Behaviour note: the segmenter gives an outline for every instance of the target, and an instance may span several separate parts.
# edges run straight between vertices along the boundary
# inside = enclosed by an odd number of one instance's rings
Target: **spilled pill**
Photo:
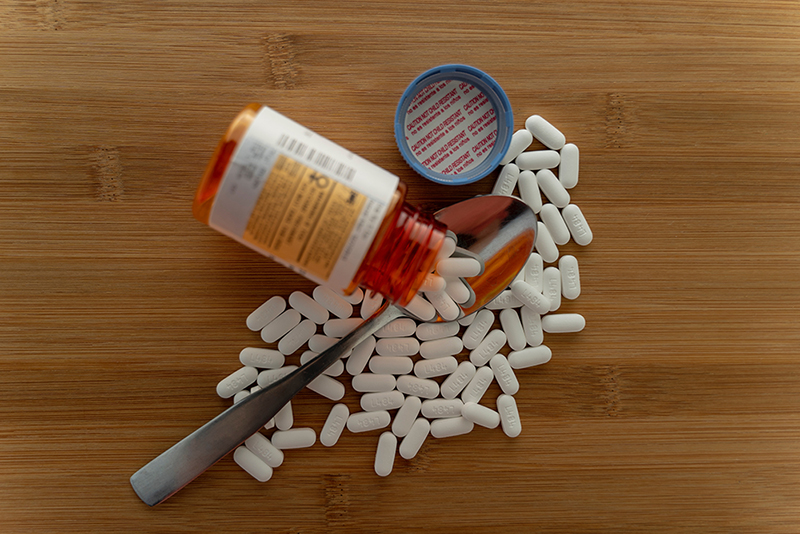
[[[358,326],[363,323],[363,320],[356,318],[337,319],[329,319],[323,326],[323,331],[326,336],[338,338],[344,337],[351,332]]]
[[[430,292],[424,293],[425,296],[442,318],[444,321],[452,321],[457,319],[461,313],[461,309],[445,291],[439,291],[437,292]]]
[[[284,456],[283,452],[272,444],[269,439],[259,432],[258,432],[245,441],[244,445],[264,462],[272,468],[276,468],[280,466],[284,460]]]
[[[352,376],[356,376],[362,373],[367,364],[368,361],[371,356],[376,345],[376,340],[374,336],[370,336],[354,347],[346,363],[346,371]]]
[[[499,317],[502,328],[506,336],[509,347],[513,350],[519,350],[525,347],[527,342],[524,333],[520,318],[516,309],[506,309],[501,311]]]
[[[560,157],[559,152],[552,150],[537,150],[522,153],[516,158],[515,162],[520,170],[532,170],[551,169],[557,167],[560,162]]]
[[[385,338],[377,340],[375,349],[378,354],[382,356],[411,356],[419,353],[420,341],[413,337],[403,337],[401,338]]]
[[[342,319],[351,317],[353,311],[352,304],[342,296],[324,286],[317,286],[313,292],[313,300],[326,310],[333,314],[337,317]],[[363,291],[361,295],[363,298]]]
[[[430,427],[430,435],[436,438],[443,438],[452,437],[465,434],[471,432],[474,427],[474,423],[466,419],[462,416],[443,419],[437,419],[431,422]]]
[[[364,297],[364,292],[359,286],[349,295],[341,295],[346,301],[352,305],[357,305],[361,303]]]
[[[396,379],[396,386],[398,390],[407,395],[412,395],[427,399],[435,398],[439,393],[439,385],[436,381],[429,379],[424,379],[409,375],[402,375]]]
[[[548,169],[544,169],[536,172],[537,184],[540,190],[556,207],[563,208],[568,205],[570,201],[570,197],[569,193],[559,181],[552,171]]]
[[[411,429],[421,410],[421,398],[414,396],[407,396],[396,414],[392,424],[392,432],[399,437],[403,437],[407,435]]]
[[[583,246],[587,245],[592,241],[593,235],[591,230],[583,214],[578,206],[569,203],[562,211],[562,215],[569,229],[574,241],[579,245]]]
[[[362,373],[352,377],[351,384],[354,390],[361,393],[382,392],[390,391],[396,387],[397,380],[392,374],[382,374]]]
[[[505,344],[507,339],[505,334],[502,330],[496,329],[490,332],[470,354],[470,362],[476,367],[480,367],[486,364]]]
[[[467,257],[450,257],[439,262],[436,266],[437,273],[445,279],[455,277],[471,277],[479,275],[483,268],[482,263],[473,258]]]
[[[561,299],[561,274],[558,268],[554,267],[547,267],[543,274],[543,293],[550,303],[549,312],[555,311],[560,307]]]
[[[369,368],[372,373],[379,374],[383,374],[398,375],[410,373],[412,371],[414,363],[410,357],[406,356],[373,356],[369,361]]]
[[[476,403],[479,402],[491,384],[494,378],[494,374],[491,368],[485,366],[477,369],[475,374],[473,377],[461,393],[461,398],[464,403],[472,402]]]
[[[302,291],[293,291],[289,297],[289,305],[293,308],[312,321],[317,324],[322,324],[329,319],[329,311],[314,299]]]
[[[335,401],[341,400],[345,394],[345,386],[336,379],[322,373],[309,383],[306,387],[312,391],[329,399]]]
[[[550,301],[543,294],[536,290],[533,286],[522,280],[516,280],[511,285],[511,290],[515,297],[520,300],[523,304],[539,314],[546,314],[550,309]]]
[[[506,394],[501,394],[496,401],[498,411],[503,432],[509,437],[514,438],[518,436],[521,432],[521,422],[516,402],[513,396]]]
[[[513,395],[517,393],[519,389],[519,383],[506,357],[502,354],[496,354],[490,361],[490,366],[494,373],[495,378],[500,386],[501,390],[506,394]]]
[[[351,414],[348,419],[346,425],[349,431],[356,433],[371,431],[387,427],[390,423],[391,417],[388,411],[383,410],[368,412],[364,411]]]
[[[286,430],[279,430],[273,433],[272,438],[272,444],[282,450],[312,447],[316,441],[316,433],[312,428],[306,427],[299,427]]]
[[[462,408],[462,416],[469,421],[487,428],[492,429],[496,428],[500,423],[500,417],[499,413],[485,406],[472,402],[468,403],[465,403]]]
[[[414,365],[414,374],[420,378],[430,378],[447,375],[451,374],[458,367],[458,362],[455,357],[451,356],[436,358],[418,360]]]
[[[449,375],[442,383],[440,387],[441,396],[445,399],[453,399],[460,393],[473,377],[476,372],[476,366],[469,361],[462,361],[454,372]]]
[[[457,335],[460,329],[459,323],[454,321],[449,322],[431,323],[420,323],[416,328],[415,335],[421,341],[429,341]]]
[[[430,419],[456,417],[461,416],[463,401],[456,398],[454,399],[434,399],[422,401],[421,412],[423,416]]]
[[[255,367],[245,366],[232,373],[220,381],[217,385],[216,391],[219,396],[224,399],[229,398],[233,396],[247,387],[254,382],[255,382],[259,373]]]
[[[580,278],[578,262],[574,255],[564,255],[559,259],[558,268],[561,273],[562,293],[562,297],[572,300],[577,298],[580,294]]]
[[[246,320],[246,324],[249,329],[253,331],[258,331],[262,329],[268,324],[279,316],[286,308],[286,302],[284,298],[279,296],[273,296],[261,305],[248,316]]]
[[[360,403],[362,410],[367,411],[371,411],[392,410],[400,408],[404,403],[405,398],[403,394],[396,390],[391,391],[374,393],[366,393],[361,396]]]
[[[372,291],[366,291],[360,309],[360,315],[362,319],[367,319],[376,311],[380,308],[383,303],[383,296]]]
[[[497,179],[492,190],[492,195],[501,195],[510,196],[515,188],[520,171],[519,167],[513,163],[508,163],[502,167]]]
[[[432,304],[417,294],[412,298],[410,302],[405,308],[405,310],[417,318],[422,321],[428,321],[433,320],[436,316],[436,310]]]
[[[379,437],[374,464],[374,469],[377,475],[384,477],[391,473],[397,448],[397,438],[392,432],[384,432]]]
[[[320,433],[320,441],[325,447],[330,447],[336,444],[341,435],[349,416],[349,408],[344,403],[338,403],[332,407]]]
[[[546,226],[541,221],[537,221],[537,232],[534,245],[535,249],[541,256],[544,262],[551,263],[556,262],[559,256],[559,251]]]
[[[540,212],[542,205],[541,193],[538,187],[535,172],[528,170],[520,172],[518,179],[517,185],[521,199],[530,207],[533,212],[538,214]]]
[[[445,292],[452,298],[454,302],[463,306],[469,306],[474,300],[474,294],[469,285],[463,282],[461,278],[447,278],[446,283]]]
[[[327,368],[323,373],[326,375],[333,377],[338,377],[343,373],[344,369],[344,364],[341,359],[336,361]],[[309,350],[302,353],[300,357],[300,364],[303,365],[309,361],[320,355],[315,352]]]
[[[526,129],[521,129],[513,133],[508,149],[505,154],[498,164],[505,165],[512,161],[527,148],[529,147],[532,142],[533,138],[532,134]]]
[[[291,355],[307,342],[316,332],[317,326],[311,319],[305,319],[283,336],[278,343],[278,349],[283,355]]]
[[[272,468],[251,451],[244,446],[239,446],[234,452],[233,458],[235,463],[254,478],[260,482],[267,482],[271,477],[273,472]]]
[[[585,326],[585,321],[584,317],[576,313],[565,313],[561,314],[549,314],[542,317],[542,327],[544,332],[553,333],[572,333],[581,331]]]
[[[405,337],[414,335],[418,326],[415,321],[409,318],[400,318],[392,321],[378,330],[374,335],[378,338]]]
[[[261,331],[262,340],[268,343],[272,343],[278,340],[301,322],[302,318],[300,313],[293,309],[288,309],[264,327]]]
[[[294,421],[292,404],[290,400],[277,412],[274,418],[275,424],[278,430],[285,431],[292,428]],[[274,441],[274,434],[273,437],[273,445],[279,446]]]
[[[424,279],[422,284],[418,290],[422,292],[431,291],[440,291],[445,289],[446,281],[440,276],[432,273],[428,273]]]
[[[417,418],[406,435],[400,445],[399,450],[400,455],[405,459],[411,459],[416,455],[429,434],[431,427],[430,422],[423,418]]]
[[[422,342],[419,346],[419,354],[426,359],[432,359],[456,355],[462,351],[463,347],[463,342],[461,338],[455,336]]]
[[[526,119],[525,125],[527,130],[538,140],[547,147],[554,150],[559,150],[565,145],[565,135],[545,119],[538,115],[532,115]]]
[[[469,350],[473,350],[479,345],[486,335],[493,324],[495,319],[494,315],[491,310],[484,309],[477,312],[474,320],[466,329],[462,338],[463,346]]]
[[[274,383],[298,368],[294,365],[287,365],[277,369],[269,369],[259,372],[257,378],[257,383],[259,387],[264,388]]]
[[[486,310],[499,310],[509,308],[513,308],[522,306],[522,302],[515,298],[510,290],[504,290],[494,299],[486,305]]]
[[[570,189],[577,185],[579,177],[579,150],[577,146],[571,143],[567,143],[563,147],[560,152],[561,159],[559,167],[559,180],[565,188]]]
[[[571,234],[558,208],[552,203],[544,204],[539,215],[541,220],[545,225],[554,241],[558,245],[564,245],[569,241]]]
[[[514,351],[510,352],[507,358],[509,363],[513,369],[522,369],[547,363],[551,358],[551,350],[545,344],[533,347],[528,347],[518,351]]]
[[[242,365],[254,367],[262,369],[272,369],[279,368],[285,364],[285,356],[277,350],[252,347],[247,347],[240,351],[239,359]]]
[[[327,336],[320,334],[314,334],[308,341],[308,346],[310,350],[317,353],[321,353],[331,347],[341,339]]]
[[[524,275],[523,280],[535,288],[538,292],[542,293],[542,276],[544,269],[543,264],[543,260],[540,254],[532,252],[523,269]]]
[[[520,317],[527,344],[534,347],[540,345],[543,341],[543,332],[541,322],[541,315],[528,307],[523,307],[520,311]]]

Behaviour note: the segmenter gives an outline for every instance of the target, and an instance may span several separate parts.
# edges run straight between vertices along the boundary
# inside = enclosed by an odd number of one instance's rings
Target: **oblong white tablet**
[[[542,169],[536,173],[537,180],[537,184],[541,192],[558,208],[564,208],[570,203],[570,197],[569,193],[553,173],[548,169]]]
[[[278,349],[282,354],[287,355],[292,354],[305,344],[316,332],[317,326],[311,319],[305,319],[283,336],[278,343]]]
[[[565,245],[570,239],[571,234],[563,218],[559,209],[552,203],[546,203],[543,206],[539,215],[541,220],[545,225],[554,241],[558,245]]]
[[[421,341],[429,341],[453,336],[457,335],[460,329],[460,324],[456,321],[448,321],[450,322],[428,323],[420,323],[416,328],[415,335]]]
[[[409,375],[404,375],[397,378],[396,386],[398,390],[407,395],[412,395],[427,399],[436,397],[439,393],[439,385],[436,381],[429,379],[424,379]]]
[[[567,225],[574,240],[578,245],[585,246],[589,244],[593,238],[592,232],[581,210],[575,204],[568,204],[562,211],[562,215]]]
[[[550,266],[546,268],[543,274],[543,294],[549,301],[550,303],[549,312],[555,311],[560,307],[561,301],[561,274],[558,268]]]
[[[240,361],[243,365],[263,369],[274,369],[279,368],[285,364],[285,356],[277,350],[253,347],[247,347],[241,350],[239,356]]]
[[[311,427],[298,427],[287,430],[279,430],[274,432],[272,436],[272,444],[276,447],[282,450],[290,449],[305,448],[313,446],[316,441],[316,433]]]
[[[461,393],[461,398],[464,403],[472,402],[476,403],[479,402],[491,384],[494,378],[494,374],[491,368],[485,366],[477,369],[476,373]]]
[[[473,321],[466,329],[462,337],[463,345],[467,349],[472,350],[476,348],[483,340],[494,322],[495,318],[494,314],[491,310],[483,309],[478,311]]]
[[[291,429],[293,425],[293,410],[291,401],[289,401],[277,412],[273,419],[278,430],[285,431]],[[278,446],[278,445],[273,442],[274,445]]]
[[[503,330],[506,335],[507,341],[512,350],[519,350],[525,347],[527,342],[525,337],[524,332],[518,312],[514,309],[501,310],[499,318]]]
[[[457,355],[463,350],[464,346],[462,339],[456,336],[427,341],[420,344],[419,349],[419,354],[426,359],[433,359]]]
[[[369,412],[364,411],[351,414],[348,418],[346,425],[349,431],[354,433],[358,433],[380,429],[390,425],[391,417],[388,411],[379,411]]]
[[[521,422],[516,402],[513,396],[506,394],[502,394],[498,397],[496,402],[503,432],[509,437],[513,438],[518,436],[521,432]]]
[[[216,391],[221,398],[230,398],[247,387],[251,384],[256,381],[259,373],[255,367],[245,366],[232,373],[223,379],[217,384]]]
[[[513,134],[507,150],[505,154],[498,164],[505,165],[512,161],[527,148],[529,147],[532,142],[533,138],[532,134],[526,129],[520,129]]]
[[[460,393],[473,377],[476,372],[476,367],[471,361],[464,361],[459,364],[456,370],[447,377],[442,383],[440,388],[441,396],[445,399],[454,399]]]
[[[577,146],[571,143],[566,143],[560,152],[561,160],[559,167],[559,179],[563,186],[568,189],[575,187],[577,185],[579,177],[579,150]]]
[[[367,319],[376,311],[380,308],[383,303],[383,296],[372,291],[366,291],[360,309],[360,315],[362,319]]]
[[[552,150],[535,150],[521,153],[514,161],[520,170],[531,170],[552,169],[558,166],[560,162],[560,157],[559,152]]]
[[[351,376],[355,376],[361,374],[366,366],[369,359],[373,353],[374,348],[376,344],[376,340],[374,336],[370,336],[354,347],[346,364],[346,370]]]
[[[391,338],[412,336],[416,333],[417,326],[416,322],[410,318],[399,318],[392,321],[378,330],[373,334],[378,338]]]
[[[564,134],[542,117],[538,115],[532,115],[526,119],[525,125],[527,130],[538,140],[547,147],[554,150],[560,150],[564,145],[566,140]]]
[[[502,167],[497,179],[492,190],[492,195],[501,195],[510,196],[515,188],[520,171],[519,167],[513,163],[508,163]]]
[[[392,425],[392,432],[399,437],[403,437],[408,434],[419,414],[421,407],[421,398],[414,396],[406,396],[402,405],[395,415]]]
[[[477,259],[470,257],[450,257],[439,262],[436,266],[436,270],[437,274],[446,279],[459,277],[466,278],[476,276],[482,273],[483,265]]]
[[[517,393],[519,389],[519,383],[506,357],[502,354],[496,354],[490,361],[490,366],[494,373],[495,378],[500,386],[501,390],[508,395],[513,395]]]
[[[542,205],[541,193],[539,189],[534,171],[526,170],[520,172],[518,179],[517,185],[520,197],[531,209],[534,213],[538,214],[540,212]]]
[[[263,461],[272,468],[276,468],[280,466],[284,460],[284,456],[283,452],[272,444],[269,439],[259,432],[258,432],[246,440],[244,444],[248,449],[259,457]]]
[[[404,403],[405,397],[400,391],[394,390],[389,392],[367,393],[362,395],[360,401],[361,408],[365,411],[372,411],[391,410],[400,408]]]
[[[382,356],[412,356],[419,352],[420,345],[419,340],[413,337],[401,337],[397,338],[388,338],[378,339],[376,345],[375,349],[378,354]]]
[[[580,294],[581,287],[580,282],[580,278],[578,262],[574,255],[564,255],[559,260],[558,267],[561,274],[561,289],[563,297],[572,300],[576,299]]]
[[[257,308],[247,317],[246,322],[247,327],[253,331],[258,331],[262,329],[268,324],[279,316],[286,308],[286,302],[284,298],[279,296],[273,296]]]
[[[486,305],[486,310],[494,311],[509,308],[519,307],[523,305],[519,300],[514,297],[510,290],[503,290],[501,293]]]
[[[550,301],[541,293],[537,291],[534,287],[523,280],[517,280],[511,283],[511,290],[515,297],[532,310],[540,314],[547,313],[550,309]]]
[[[405,308],[405,310],[421,321],[428,321],[433,320],[436,316],[436,310],[432,304],[429,301],[417,294],[411,300]]]
[[[505,344],[507,339],[505,334],[502,330],[496,329],[490,332],[470,354],[470,362],[476,367],[480,367],[486,364]]]
[[[559,256],[559,251],[555,243],[546,226],[541,221],[537,221],[537,230],[534,247],[536,251],[540,254],[544,262],[551,263],[556,262]]]
[[[438,291],[444,290],[445,286],[445,280],[440,276],[432,273],[428,273],[424,279],[423,282],[418,291],[424,292],[429,291],[433,292]]]
[[[320,325],[329,319],[329,311],[325,308],[313,298],[301,291],[293,291],[289,297],[289,304],[290,306],[315,323]]]
[[[410,373],[413,369],[414,362],[409,356],[373,356],[369,361],[369,368],[372,373],[379,374],[401,375]]]
[[[458,367],[458,362],[454,356],[447,356],[445,357],[430,359],[424,359],[417,361],[414,365],[414,375],[424,379],[437,377],[451,374]]]
[[[457,320],[461,313],[461,309],[445,291],[440,291],[436,292],[426,292],[424,294],[427,299],[433,306],[444,321],[452,321]]]
[[[312,391],[329,399],[335,401],[341,400],[345,394],[345,386],[336,379],[322,373],[309,383],[306,387]]]
[[[527,343],[531,346],[537,346],[543,343],[543,332],[541,322],[541,315],[527,307],[523,307],[520,311],[520,317]]]
[[[544,332],[553,333],[570,333],[579,332],[585,328],[585,320],[582,315],[575,313],[564,313],[562,314],[549,314],[542,317],[542,328]]]
[[[343,337],[353,331],[358,326],[364,322],[364,321],[358,318],[337,319],[329,319],[323,326],[323,331],[326,336],[339,338]]]
[[[267,482],[271,477],[273,472],[272,468],[251,451],[244,446],[239,446],[234,452],[233,458],[235,462],[244,470],[254,478],[260,482]]]
[[[350,412],[346,404],[339,403],[333,406],[326,420],[320,433],[320,441],[324,446],[329,447],[335,445],[340,437],[345,426]]]
[[[416,455],[429,434],[431,426],[429,422],[423,418],[418,418],[413,424],[401,443],[399,449],[400,455],[405,459],[411,459]]]
[[[533,347],[528,347],[518,351],[513,351],[509,353],[508,358],[509,363],[513,369],[521,369],[541,365],[550,361],[552,354],[551,350],[545,344]]]
[[[328,311],[332,313],[337,317],[342,319],[351,317],[353,311],[352,304],[344,297],[338,294],[329,288],[322,286],[317,286],[313,292],[313,299],[321,306]],[[359,289],[354,294],[354,299],[360,300],[363,296],[363,292]]]
[[[341,360],[337,360],[326,369],[323,373],[331,377],[338,377],[343,373],[344,369],[344,364]],[[303,365],[309,361],[320,355],[316,352],[310,351],[304,351],[300,357],[300,364]]]
[[[276,341],[300,323],[302,317],[300,313],[295,310],[290,308],[283,312],[279,316],[264,327],[261,331],[262,340],[268,343],[272,343]]]
[[[466,419],[462,416],[443,419],[437,419],[431,422],[430,429],[430,434],[436,438],[443,438],[452,437],[465,434],[472,431],[474,427],[474,423]]]
[[[468,403],[465,403],[462,408],[462,414],[465,419],[481,426],[492,429],[497,427],[500,423],[500,417],[499,413],[485,406],[472,402]]]
[[[354,390],[362,393],[381,392],[390,391],[395,388],[397,380],[392,374],[382,374],[362,373],[357,375],[353,376],[351,383]]]
[[[424,417],[431,419],[457,417],[461,416],[462,407],[464,403],[461,399],[456,398],[452,399],[432,399],[423,401],[421,407],[421,412]]]
[[[274,383],[298,368],[294,365],[287,365],[277,369],[269,369],[259,372],[257,378],[257,383],[259,387],[264,388]]]
[[[374,464],[374,469],[377,475],[384,477],[391,473],[397,448],[397,437],[391,432],[382,432],[379,438]]]

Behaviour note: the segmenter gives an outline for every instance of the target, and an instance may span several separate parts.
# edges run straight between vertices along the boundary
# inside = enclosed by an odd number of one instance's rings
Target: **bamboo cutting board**
[[[425,3],[399,2],[101,2],[0,0],[0,528],[2,532],[475,532],[796,532],[800,523],[800,181],[800,4],[744,1]],[[397,102],[408,83],[429,67],[460,62],[487,71],[509,94],[517,127],[532,113],[543,115],[581,149],[581,181],[571,193],[591,224],[595,238],[589,247],[563,246],[580,260],[583,294],[561,309],[584,314],[588,326],[579,334],[546,335],[554,359],[544,366],[519,372],[522,434],[516,439],[483,428],[455,439],[429,440],[414,460],[397,459],[391,476],[380,479],[372,469],[378,434],[344,434],[336,447],[290,451],[269,482],[259,485],[227,457],[166,503],[151,510],[136,497],[127,480],[141,466],[229,405],[213,392],[217,381],[238,368],[238,351],[264,343],[244,326],[247,315],[269,297],[314,288],[311,283],[196,222],[190,214],[192,195],[219,136],[243,105],[262,102],[401,177],[414,205],[440,206],[491,191],[494,177],[458,188],[429,183],[406,167],[393,141],[392,123]],[[294,402],[296,424],[320,429],[332,403],[305,391]],[[359,399],[350,389],[344,401],[355,411]]]

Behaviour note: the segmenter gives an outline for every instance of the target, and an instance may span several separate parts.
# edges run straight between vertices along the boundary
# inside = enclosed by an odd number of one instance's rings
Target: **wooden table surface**
[[[0,10],[0,532],[623,532],[798,532],[800,519],[800,6],[797,2],[728,0],[511,2],[212,2],[1,0]],[[466,63],[490,73],[509,94],[517,127],[532,113],[543,115],[581,149],[581,177],[572,193],[596,236],[589,247],[563,246],[580,259],[583,293],[561,307],[587,317],[583,333],[546,336],[554,358],[545,366],[518,372],[523,433],[516,439],[480,427],[465,437],[428,441],[414,460],[398,459],[391,477],[376,477],[372,465],[378,433],[344,435],[336,447],[291,451],[268,484],[255,482],[227,457],[163,505],[150,509],[132,492],[128,478],[141,466],[230,404],[215,395],[216,382],[239,367],[237,353],[245,346],[267,346],[244,326],[248,313],[269,297],[314,288],[311,283],[195,221],[189,209],[195,188],[219,136],[244,104],[262,102],[400,176],[409,186],[409,201],[442,205],[492,190],[493,176],[464,188],[432,184],[411,172],[394,144],[392,125],[397,100],[410,81],[426,69],[443,63]],[[306,391],[295,400],[296,424],[320,429],[332,402]],[[355,410],[359,398],[349,389],[345,401]]]

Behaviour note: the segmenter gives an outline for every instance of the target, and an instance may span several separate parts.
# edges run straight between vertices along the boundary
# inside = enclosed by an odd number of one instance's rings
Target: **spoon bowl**
[[[252,394],[229,408],[144,466],[131,477],[130,481],[135,492],[150,507],[166,500],[254,434],[300,391],[340,358],[381,328],[395,319],[412,315],[392,303],[385,303],[379,310],[336,344],[276,382]],[[482,274],[466,279],[475,296],[461,312],[461,316],[471,314],[483,307],[508,286],[525,264],[533,247],[536,234],[536,216],[526,204],[513,197],[488,195],[476,197],[448,206],[434,215],[456,235],[456,253],[477,258],[485,265]]]

